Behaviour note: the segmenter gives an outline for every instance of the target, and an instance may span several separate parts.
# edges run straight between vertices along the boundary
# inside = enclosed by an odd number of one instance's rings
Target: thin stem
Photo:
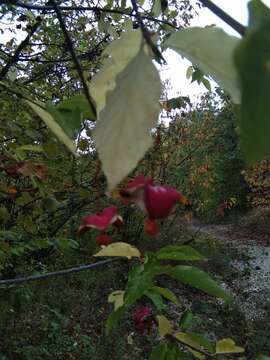
[[[103,266],[110,263],[118,261],[124,258],[120,257],[116,257],[116,258],[105,260],[90,264],[77,267],[70,268],[58,271],[41,274],[24,277],[17,278],[4,280],[0,280],[0,286],[3,285],[9,285],[16,284],[33,281],[39,280],[43,280],[52,277],[60,276],[79,272],[96,268]]]
[[[141,30],[146,42],[152,50],[156,57],[156,59],[159,63],[161,59],[162,60],[163,60],[165,64],[165,61],[162,55],[155,44],[154,45],[152,41],[150,35],[143,22],[141,15],[140,15],[136,1],[137,0],[131,0],[132,5],[141,29]]]
[[[220,8],[211,1],[209,0],[199,0],[202,4],[210,10],[217,16],[241,35],[244,36],[246,31],[246,27],[241,24]]]
[[[88,87],[86,82],[85,79],[82,68],[74,50],[73,46],[72,41],[66,28],[64,20],[62,16],[61,11],[55,0],[50,1],[54,4],[54,8],[61,27],[63,33],[70,53],[76,68],[82,84],[84,92],[89,104],[90,108],[94,115],[96,115],[96,110],[92,100],[90,96]]]

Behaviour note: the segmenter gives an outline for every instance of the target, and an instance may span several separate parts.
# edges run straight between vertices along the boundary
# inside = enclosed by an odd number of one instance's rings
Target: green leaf
[[[258,355],[254,358],[252,359],[254,360],[270,360],[270,356],[266,355]]]
[[[177,332],[179,333],[174,333],[173,336],[180,342],[186,345],[191,352],[197,357],[197,356],[199,352],[203,350],[199,343],[192,338],[189,334],[182,332]],[[198,353],[195,351],[193,352],[188,346],[189,345],[193,347],[191,348],[198,350]]]
[[[258,0],[251,0],[248,4],[249,14],[249,18],[248,31],[253,30],[254,30],[261,25],[264,21],[269,21],[270,15],[270,10],[262,1]]]
[[[186,78],[188,79],[192,77],[193,71],[193,66],[189,66],[187,69],[186,74]]]
[[[80,113],[83,119],[93,120],[97,120],[95,115],[92,111],[84,94],[77,94],[63,101],[56,106],[57,110],[66,110],[75,111]]]
[[[151,290],[159,294],[165,298],[165,299],[169,300],[174,303],[174,304],[179,305],[180,303],[176,295],[170,290],[169,289],[156,286],[155,286],[151,288]]]
[[[149,360],[165,360],[165,356],[167,351],[167,344],[161,343],[160,342],[152,351]]]
[[[145,291],[144,295],[148,297],[151,300],[158,310],[162,310],[165,306],[163,302],[162,298],[159,294],[155,292],[151,289],[146,291]]]
[[[150,58],[142,49],[138,54],[116,78],[116,86],[114,90],[108,93],[105,108],[102,110],[93,135],[102,165],[103,170],[107,178],[109,191],[113,189],[128,173],[134,169],[138,162],[152,144],[152,138],[150,134],[150,129],[156,126],[159,113],[159,106],[158,102],[161,89],[159,75]]]
[[[161,101],[160,103],[162,107],[163,108],[167,111],[169,111],[173,109],[178,109],[185,108],[188,106],[186,105],[191,105],[189,97],[181,96],[179,97],[170,99],[165,101]]]
[[[45,105],[40,104],[40,105],[31,101],[27,100],[25,100],[26,102],[32,109],[45,123],[59,140],[74,154],[77,155],[76,152],[76,148],[75,143],[65,132],[59,125],[55,120],[51,114],[45,109]]]
[[[119,320],[125,309],[124,306],[122,306],[115,311],[110,314],[106,322],[106,334],[109,335],[114,327],[118,324]]]
[[[185,332],[187,330],[190,328],[193,322],[193,317],[194,319],[193,313],[189,310],[186,310],[182,315],[179,324],[180,329]]]
[[[240,41],[238,38],[227,34],[221,29],[213,27],[204,28],[194,27],[195,28],[182,29],[178,32],[174,32],[165,42],[164,46],[174,50],[191,61],[195,65],[199,67],[203,72],[209,75],[225,90],[230,94],[235,103],[239,103],[240,99],[240,93],[238,85],[238,79],[236,70],[233,61],[233,53]]]
[[[141,275],[131,279],[129,279],[125,293],[125,298],[124,300],[125,304],[130,305],[134,303],[140,298],[142,297],[145,292],[153,286],[153,274],[149,273],[143,273]]]
[[[161,315],[157,315],[156,317],[158,324],[158,328],[159,334],[162,338],[163,337],[169,334],[172,334],[173,328],[172,330],[172,326],[170,322],[165,316]]]
[[[35,145],[29,144],[27,145],[23,145],[16,148],[16,151],[28,151],[40,153],[44,152],[44,150],[42,146],[38,145]]]
[[[68,109],[63,109],[65,108],[60,109],[50,104],[46,104],[46,108],[48,112],[52,115],[54,119],[71,139],[76,139],[77,136],[82,126],[82,116],[80,111],[78,108],[72,109],[74,110]]]
[[[215,351],[215,345],[212,343],[202,335],[194,332],[189,332],[188,334],[190,337],[192,339],[197,343],[203,347],[205,349],[212,353],[216,352]]]
[[[203,85],[205,86],[208,91],[211,91],[211,85],[209,81],[210,80],[208,80],[204,77],[202,80]]]
[[[191,247],[192,246],[184,245],[169,245],[165,247],[164,247],[157,252],[157,258],[160,260],[166,260],[164,259],[173,260],[206,260],[206,258],[196,250]]]
[[[221,298],[225,300],[230,300],[231,296],[221,288],[219,286],[208,274],[201,270],[197,268],[192,266],[179,265],[172,268],[170,272],[170,276],[182,282],[205,292],[218,298]]]
[[[161,0],[154,0],[153,2],[153,6],[151,10],[151,14],[152,12],[154,16],[157,17],[162,13]]]
[[[182,352],[177,345],[170,344],[170,346],[167,351],[166,354],[166,360],[192,360],[193,358],[190,354]]]
[[[1,205],[0,208],[0,221],[6,220],[10,218],[10,216],[9,212],[5,206]]]
[[[55,198],[56,197],[51,196],[50,197],[46,197],[42,199],[42,205],[44,209],[44,210],[53,212],[54,211],[59,208],[60,204]]]
[[[117,291],[113,291],[108,297],[108,302],[114,304],[114,311],[118,310],[118,308],[122,307],[124,303],[124,294],[125,292],[121,290],[115,290]]]
[[[130,244],[122,242],[115,242],[101,249],[98,253],[93,256],[97,257],[112,256],[116,256],[127,257],[129,260],[133,257],[140,257],[141,255],[139,250],[135,247],[130,245]]]
[[[242,98],[240,112],[240,134],[241,146],[248,162],[253,163],[267,157],[270,153],[270,122],[269,118],[270,110],[270,99],[269,95],[270,83],[270,16],[268,20],[264,22],[254,30],[247,33],[235,52],[235,61],[239,74],[242,93]]]
[[[124,302],[128,305],[131,305],[144,295],[145,292],[153,287],[153,283],[154,277],[160,274],[166,273],[169,269],[167,267],[159,265],[155,263],[149,262],[149,263],[142,265],[135,266],[129,273],[129,276],[125,292]]]
[[[228,339],[223,339],[217,342],[216,345],[216,352],[217,354],[230,353],[241,353],[245,351],[244,348],[240,347],[235,345],[235,343],[232,339],[226,338]]]

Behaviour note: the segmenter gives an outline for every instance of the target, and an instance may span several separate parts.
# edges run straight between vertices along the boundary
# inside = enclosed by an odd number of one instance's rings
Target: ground
[[[142,336],[134,331],[134,326],[131,320],[131,313],[125,315],[118,328],[111,336],[107,337],[104,330],[106,318],[113,308],[107,301],[107,296],[111,291],[124,288],[129,264],[125,262],[110,265],[98,271],[91,271],[16,287],[1,289],[0,360],[79,359],[103,360],[108,358],[108,353],[112,360],[146,360],[153,345],[153,334]],[[211,341],[230,336],[239,345],[246,349],[245,355],[227,355],[223,359],[252,359],[256,353],[270,354],[270,334],[269,323],[270,315],[269,288],[270,248],[269,235],[265,232],[254,231],[255,227],[237,222],[222,224],[206,224],[196,221],[186,223],[179,218],[174,225],[167,228],[163,235],[155,239],[144,240],[138,247],[158,248],[169,243],[180,244],[187,241],[209,258],[208,264],[199,265],[209,272],[225,288],[232,292],[234,300],[228,305],[199,291],[161,277],[158,285],[170,287],[177,295],[181,302],[181,306],[169,305],[163,312],[177,324],[186,308],[194,313],[194,320],[191,330],[204,333]],[[92,258],[85,254],[79,256],[71,252],[61,259],[48,258],[47,271],[68,267],[77,263],[90,263]],[[152,306],[146,297],[137,306]]]
[[[232,248],[238,252],[238,257],[231,262],[232,267],[239,271],[239,276],[229,284],[226,284],[233,293],[238,296],[239,305],[244,313],[247,320],[263,320],[267,314],[267,308],[265,308],[270,294],[270,236],[264,233],[252,232],[247,229],[240,228],[233,224],[202,224],[199,222],[192,222],[189,227],[191,229],[213,237],[217,240],[225,247]]]

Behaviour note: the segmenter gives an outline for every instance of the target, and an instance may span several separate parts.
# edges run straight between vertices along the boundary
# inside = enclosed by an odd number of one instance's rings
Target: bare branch
[[[162,55],[155,44],[152,41],[149,33],[147,29],[146,29],[141,16],[139,12],[136,0],[131,0],[132,5],[138,21],[140,26],[141,30],[146,42],[149,46],[155,55],[156,56],[156,60],[159,62],[162,60],[165,64],[165,61]]]
[[[56,13],[63,33],[70,53],[76,68],[79,76],[82,83],[84,92],[87,99],[90,107],[94,115],[95,114],[96,116],[96,110],[92,100],[90,96],[89,90],[86,82],[85,79],[82,68],[74,50],[73,46],[72,41],[66,28],[64,20],[62,16],[61,11],[55,0],[50,1],[54,4],[54,8]]]
[[[246,31],[246,27],[241,24],[216,5],[209,0],[199,0],[202,4],[210,10],[217,16],[241,35],[244,36]]]
[[[13,56],[9,59],[7,63],[2,69],[0,73],[0,78],[1,80],[4,79],[10,69],[18,60],[21,53],[24,48],[28,45],[31,38],[38,28],[41,22],[42,22],[42,18],[40,17],[32,27],[31,30],[26,37],[19,45],[16,50]]]
[[[70,268],[63,270],[52,272],[41,274],[24,277],[17,278],[4,280],[0,280],[0,286],[3,285],[7,285],[18,284],[32,281],[43,280],[52,277],[67,275],[69,274],[97,268],[120,260],[124,258],[120,257],[116,257],[116,258],[105,260],[90,264],[77,267]]]

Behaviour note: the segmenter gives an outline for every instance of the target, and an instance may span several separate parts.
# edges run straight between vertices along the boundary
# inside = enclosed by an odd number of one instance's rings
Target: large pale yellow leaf
[[[170,322],[165,316],[161,315],[157,315],[156,318],[158,322],[158,327],[159,335],[162,337],[166,336],[168,334],[172,334],[172,330],[173,330]]]
[[[245,351],[244,348],[237,346],[233,340],[229,338],[224,339],[220,340],[216,343],[216,352],[217,354],[228,353],[241,353]]]
[[[76,152],[76,146],[74,141],[66,135],[66,134],[63,130],[53,118],[51,114],[45,110],[42,106],[38,106],[38,105],[28,100],[25,100],[26,102],[32,109],[44,122],[50,129],[54,134],[73,154],[77,155]]]
[[[97,257],[114,256],[126,257],[130,259],[130,258],[135,257],[140,257],[141,255],[139,250],[135,247],[130,245],[130,244],[122,242],[117,242],[109,245],[101,249],[98,253],[93,256]]]
[[[106,59],[105,59],[103,67],[93,79],[89,85],[90,93],[96,103],[97,112],[98,116],[100,112],[105,105],[107,92],[114,89],[115,85],[116,76],[123,70],[130,61],[139,52],[142,41],[142,36],[140,30],[133,30],[122,34],[121,38],[114,41],[104,50],[103,55],[110,56]]]
[[[108,302],[114,304],[114,311],[115,311],[122,306],[123,306],[124,302],[124,295],[125,291],[121,290],[115,290],[117,291],[113,291],[108,297]]]
[[[159,100],[161,89],[161,85],[159,75],[149,56],[141,49],[136,56],[116,78],[116,86],[114,90],[108,93],[105,108],[101,111],[100,116],[93,134],[96,145],[102,165],[103,170],[107,178],[109,190],[113,189],[128,173],[134,169],[138,162],[144,155],[152,143],[152,139],[150,135],[150,129],[156,126],[159,113]]]
[[[236,103],[240,103],[240,88],[239,88],[237,72],[234,64],[233,57],[234,52],[240,41],[239,38],[229,35],[220,28],[212,27],[203,28],[197,27],[192,27],[194,28],[182,29],[178,32],[174,32],[165,43],[164,46],[174,50],[191,61],[195,65],[199,67],[203,72],[209,75],[223,88],[231,95],[233,101]]]

